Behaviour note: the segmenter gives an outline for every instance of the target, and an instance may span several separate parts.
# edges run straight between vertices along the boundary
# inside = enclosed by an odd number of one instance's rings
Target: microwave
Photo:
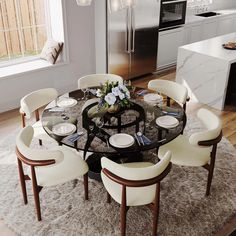
[[[161,29],[166,28],[173,27],[181,25],[185,23],[186,13],[187,4],[187,0],[161,0],[160,20],[160,27]]]

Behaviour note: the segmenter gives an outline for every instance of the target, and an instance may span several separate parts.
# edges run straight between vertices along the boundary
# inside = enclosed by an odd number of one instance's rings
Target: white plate
[[[128,134],[123,133],[119,133],[119,134],[112,135],[109,139],[109,142],[112,146],[120,148],[125,148],[129,147],[133,145],[135,141],[133,137],[134,136],[132,136]]]
[[[166,115],[164,116],[158,117],[156,120],[156,124],[159,126],[166,128],[173,128],[179,125],[179,121],[174,117],[172,116]]]
[[[163,97],[155,93],[149,93],[145,95],[144,96],[144,101],[149,102],[161,102],[163,99]]]
[[[57,101],[57,106],[60,107],[64,108],[68,107],[72,107],[76,105],[77,104],[77,100],[76,100],[72,98],[60,98],[58,102]]]
[[[72,134],[76,131],[76,126],[74,124],[68,123],[60,123],[58,124],[53,126],[52,128],[52,132],[57,135],[60,136],[66,136]]]

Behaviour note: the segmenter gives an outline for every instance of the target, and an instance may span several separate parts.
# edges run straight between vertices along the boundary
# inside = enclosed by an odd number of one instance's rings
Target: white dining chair
[[[167,80],[156,79],[154,80],[149,81],[148,86],[148,88],[162,94],[167,96],[167,106],[170,106],[170,99],[172,99],[183,106],[184,110],[186,110],[186,102],[189,101],[188,93],[187,88],[180,84],[176,82]]]
[[[106,81],[113,82],[118,82],[119,84],[123,84],[123,78],[117,75],[113,74],[90,74],[92,75],[87,75],[82,77],[78,79],[78,88],[81,89],[93,87],[97,87],[102,85],[100,84],[104,84]]]
[[[202,108],[198,111],[197,115],[200,120],[203,124],[206,130],[194,133],[188,137],[187,135],[181,135],[176,138],[172,141],[160,147],[158,153],[159,158],[164,158],[166,150],[171,150],[172,154],[171,162],[176,165],[183,166],[200,167],[204,167],[208,172],[208,177],[206,193],[207,197],[210,193],[210,190],[214,169],[216,155],[217,145],[220,141],[222,137],[222,126],[219,117],[207,109]]]
[[[51,150],[34,149],[30,147],[31,142],[34,134],[34,130],[31,125],[23,128],[17,137],[16,142],[16,150],[18,165],[19,174],[22,191],[23,195],[24,203],[27,204],[26,180],[32,180],[32,184],[35,204],[37,215],[38,220],[41,221],[41,213],[40,206],[39,193],[43,187],[53,186],[67,182],[78,178],[82,176],[84,177],[84,181],[85,199],[88,200],[88,166],[79,153],[75,151],[72,151],[72,149],[64,146],[58,146]],[[24,164],[30,167],[26,176],[24,172],[23,163]]]
[[[42,124],[40,120],[39,109],[46,105],[58,97],[58,92],[53,88],[45,88],[30,93],[23,97],[20,102],[20,110],[22,121],[22,127],[26,127],[26,120],[25,118],[29,119],[31,118],[33,113],[35,113],[35,117],[36,121],[33,125],[34,131],[34,137],[38,139],[39,139],[39,144],[42,145],[42,140],[49,141],[53,141],[53,140],[45,131],[42,126]]]
[[[126,231],[126,212],[128,207],[133,206],[138,206],[152,204],[153,208],[153,231],[152,235],[156,235],[157,229],[157,224],[159,211],[160,191],[160,183],[163,178],[168,174],[171,168],[171,164],[170,162],[171,156],[171,152],[167,151],[162,160],[155,164],[148,162],[138,162],[123,164],[118,164],[104,157],[101,160],[102,169],[101,174],[102,180],[105,187],[108,193],[107,197],[110,204],[111,196],[117,203],[121,205],[120,213],[121,229],[121,235],[124,236]]]

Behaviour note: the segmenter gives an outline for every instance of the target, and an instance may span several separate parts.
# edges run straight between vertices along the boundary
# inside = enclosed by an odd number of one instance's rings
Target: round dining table
[[[89,176],[100,181],[100,175],[101,167],[100,160],[103,155],[119,163],[138,161],[142,161],[142,153],[153,149],[154,150],[174,139],[183,132],[186,124],[186,115],[183,108],[176,103],[170,107],[163,105],[164,101],[158,104],[146,102],[143,98],[145,93],[150,93],[150,91],[139,88],[135,88],[131,94],[131,103],[129,107],[123,108],[114,113],[110,113],[106,110],[99,108],[99,98],[95,97],[96,88],[90,88],[85,93],[79,89],[65,94],[59,97],[47,105],[42,114],[41,120],[43,127],[47,134],[57,141],[59,145],[65,145],[82,152],[89,166],[90,171]],[[119,133],[133,136],[135,141],[132,145],[125,147],[118,147],[110,142],[111,137]],[[175,117],[178,121],[177,125],[168,128],[158,125],[156,121],[159,117],[167,115]],[[73,124],[76,128],[72,134],[61,134],[55,133],[53,127],[59,124],[65,123]],[[73,98],[74,104],[67,106],[58,106],[58,101],[69,99]]]

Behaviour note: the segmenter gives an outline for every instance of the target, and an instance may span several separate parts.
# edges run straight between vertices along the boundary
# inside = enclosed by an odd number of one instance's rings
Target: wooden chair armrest
[[[17,147],[16,148],[16,153],[18,158],[24,163],[31,166],[46,166],[51,165],[56,163],[56,160],[55,159],[41,160],[32,160],[27,158],[21,154]]]
[[[19,112],[22,116],[26,116],[26,113],[20,110],[19,109]]]
[[[220,142],[222,138],[222,131],[221,131],[218,137],[214,139],[210,140],[200,141],[199,140],[198,145],[203,146],[211,146]]]
[[[125,186],[132,187],[143,187],[152,185],[157,183],[158,182],[159,182],[170,172],[172,165],[170,162],[169,164],[165,170],[158,176],[150,179],[140,180],[130,180],[122,178],[114,174],[105,168],[102,169],[102,171],[108,178],[117,183]]]

